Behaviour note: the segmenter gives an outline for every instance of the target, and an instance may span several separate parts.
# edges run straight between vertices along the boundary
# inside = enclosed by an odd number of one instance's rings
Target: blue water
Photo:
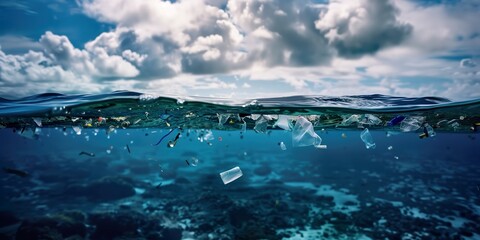
[[[438,98],[409,99],[384,96],[365,96],[338,98],[301,97],[238,102],[215,99],[186,99],[178,102],[176,98],[142,99],[136,94],[117,93],[112,95],[92,96],[74,96],[44,95],[16,101],[3,101],[0,105],[0,143],[0,166],[5,169],[0,175],[0,239],[149,239],[480,239],[480,165],[478,131],[478,101],[457,103]],[[308,118],[326,149],[309,146],[293,148],[291,132],[274,126],[278,114],[289,115],[294,126],[300,115]],[[424,127],[406,133],[399,125],[388,126],[388,122],[397,115],[409,117],[426,116],[423,124],[428,123],[436,132],[435,136],[423,137]],[[381,119],[379,124],[356,123],[345,125],[340,123],[355,113],[362,119],[371,114]],[[238,166],[244,175],[228,184],[224,185],[219,173]],[[359,136],[364,128],[369,128],[376,147],[368,149]],[[258,123],[255,114],[263,114],[269,118],[266,131],[254,131]],[[230,114],[225,123],[220,125],[218,114]],[[213,136],[207,140],[200,138],[208,132],[211,128]],[[166,146],[179,135],[174,147]],[[286,151],[280,148],[281,141],[286,145]],[[171,131],[159,145],[154,145]],[[241,130],[245,121],[246,131]]]

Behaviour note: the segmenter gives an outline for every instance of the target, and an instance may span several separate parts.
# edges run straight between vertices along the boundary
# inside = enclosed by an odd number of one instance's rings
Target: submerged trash
[[[407,117],[400,115],[398,116],[397,116],[390,120],[387,124],[389,126],[394,126],[399,124]]]
[[[344,126],[348,126],[354,123],[355,123],[359,122],[360,116],[361,115],[354,114],[350,116],[347,119],[345,116],[340,125]]]
[[[82,129],[80,126],[72,126],[73,129],[77,135],[81,135]]]
[[[425,119],[425,117],[419,116],[410,116],[412,117],[407,117],[402,121],[400,125],[400,129],[404,132],[416,131],[417,130],[420,128]]]
[[[312,123],[307,120],[306,118],[302,117],[298,117],[298,118],[292,131],[292,143],[293,147],[299,147],[308,146],[312,145],[317,146],[321,144],[322,140],[315,132]]]
[[[364,114],[363,118],[359,122],[360,124],[369,125],[378,125],[382,123],[382,120],[375,116],[376,115],[368,114]]]
[[[80,155],[86,155],[92,157],[93,157],[96,155],[93,153],[83,151],[78,154]]]
[[[285,144],[283,143],[285,142],[280,142],[279,145],[282,151],[283,149],[285,151],[287,149]]]
[[[126,144],[126,148],[129,154],[131,153],[130,149],[128,144]]]
[[[25,177],[29,176],[29,173],[25,171],[17,169],[10,168],[4,167],[3,169],[5,173],[16,175],[21,177]]]
[[[255,124],[254,131],[258,133],[266,133],[267,131],[268,123],[268,119],[264,116],[262,115],[256,120]]]
[[[346,138],[348,136],[344,133],[342,133],[341,136],[342,138]]]
[[[418,136],[421,138],[421,139],[430,137],[434,137],[436,134],[431,126],[427,123],[425,123],[424,126],[423,133]]]
[[[220,176],[222,180],[225,185],[234,181],[242,176],[243,174],[240,168],[238,166],[231,169],[220,173]]]
[[[172,129],[166,134],[155,144],[153,145],[155,146],[159,145],[162,141],[162,140],[172,133],[175,129]]]
[[[291,131],[292,129],[292,120],[290,116],[284,115],[279,115],[277,121],[274,123],[273,127],[278,127],[288,131]]]
[[[393,149],[393,146],[390,146],[386,149],[391,150]]]
[[[327,149],[327,145],[316,145],[315,148],[322,149]]]
[[[218,121],[218,125],[219,127],[223,127],[223,126],[228,120],[230,118],[231,114],[218,114],[217,112]]]
[[[365,143],[366,148],[368,149],[372,148],[373,150],[376,146],[376,145],[373,140],[373,138],[370,133],[367,127],[361,132],[360,136],[361,140]]]
[[[40,118],[33,118],[33,120],[36,124],[38,127],[42,127],[42,119]]]
[[[178,133],[173,141],[169,141],[167,145],[167,147],[172,148],[176,145],[177,142],[181,135],[181,133]]]
[[[197,140],[201,142],[214,140],[214,136],[212,131],[211,130],[207,130],[201,129],[203,130],[196,130],[197,138]]]

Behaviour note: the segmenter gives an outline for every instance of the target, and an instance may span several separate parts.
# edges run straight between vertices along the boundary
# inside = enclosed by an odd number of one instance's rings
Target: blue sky
[[[370,0],[294,1],[272,0],[251,1],[245,0],[200,0],[178,1],[144,0],[23,0],[25,1],[0,1],[0,97],[13,98],[46,92],[73,93],[100,93],[118,90],[128,90],[160,95],[192,95],[232,98],[250,98],[293,95],[332,95],[383,94],[401,96],[440,96],[456,100],[480,98],[480,27],[478,23],[480,4],[477,0],[427,0],[423,1],[403,0]]]

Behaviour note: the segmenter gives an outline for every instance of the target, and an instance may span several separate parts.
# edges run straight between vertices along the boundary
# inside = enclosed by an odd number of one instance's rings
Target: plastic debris
[[[210,130],[205,130],[201,129],[203,130],[198,130],[196,131],[197,135],[197,140],[201,142],[214,140],[214,136],[212,131]]]
[[[327,145],[319,145],[315,146],[316,148],[321,149],[327,149]]]
[[[390,120],[387,124],[387,125],[391,127],[392,126],[394,126],[399,124],[407,117],[403,116],[399,115],[400,116],[397,116]]]
[[[287,149],[285,144],[283,143],[285,142],[280,142],[279,145],[281,149],[281,150],[285,151]]]
[[[285,130],[290,131],[292,130],[292,121],[291,117],[290,117],[286,115],[279,115],[278,119],[277,120],[274,124],[273,127],[278,127]]]
[[[227,122],[231,115],[232,114],[218,114],[217,112],[218,121],[219,121],[218,125],[219,127],[223,127],[223,125]]]
[[[174,140],[168,142],[167,147],[172,148],[176,145],[177,142],[181,135],[181,133],[178,133],[175,138]]]
[[[243,174],[240,168],[238,166],[231,169],[220,173],[220,176],[222,180],[225,185],[230,183],[241,177]]]
[[[346,126],[348,126],[354,123],[355,123],[359,122],[360,116],[361,115],[354,114],[352,115],[347,118],[344,117],[343,121],[342,121],[341,125]]]
[[[360,137],[363,142],[364,142],[367,149],[375,149],[376,145],[373,140],[373,138],[370,133],[367,127],[361,132]]]
[[[344,133],[342,133],[341,136],[343,138],[347,138],[347,135]]]
[[[321,141],[322,141],[321,137],[316,134],[314,130],[313,125],[309,120],[303,117],[298,117],[293,128],[292,133],[292,145],[295,147],[308,146],[312,145],[316,146],[320,145]]]
[[[368,114],[364,114],[363,116],[359,122],[360,124],[369,125],[378,125],[382,123],[382,120],[375,116],[376,115]]]
[[[175,129],[172,129],[166,134],[155,144],[153,145],[155,146],[159,145],[162,141],[162,140],[172,133]]]
[[[398,156],[394,156],[394,157],[397,161],[399,158]]]
[[[402,121],[400,125],[400,129],[404,132],[409,132],[418,130],[421,126],[425,119],[425,117],[419,116],[414,116],[410,117],[407,117]]]
[[[131,151],[128,144],[126,144],[126,148],[129,154],[131,153]]]
[[[298,118],[292,131],[292,143],[293,147],[300,147],[313,145],[316,146],[320,145],[322,141],[321,137],[316,134],[313,127],[312,123],[303,117],[298,117]]]
[[[42,127],[42,119],[40,118],[33,118],[33,120],[36,124],[38,127]]]
[[[79,126],[72,126],[73,129],[77,135],[81,135],[82,131],[82,128]]]
[[[390,146],[386,149],[391,150],[393,149],[393,146]]]
[[[256,133],[265,133],[267,132],[268,122],[267,118],[263,116],[261,116],[256,120],[255,125],[254,129]]]
[[[423,133],[418,136],[421,138],[421,139],[430,137],[434,137],[436,134],[431,126],[427,123],[425,123],[424,126]]]

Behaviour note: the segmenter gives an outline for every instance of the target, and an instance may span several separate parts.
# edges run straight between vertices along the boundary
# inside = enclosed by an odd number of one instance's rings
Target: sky
[[[435,96],[458,100],[480,98],[480,0],[299,0],[295,1],[275,0],[179,0],[175,1],[149,0],[0,0],[0,97],[15,98],[49,92],[68,94],[93,94],[124,90],[171,96],[196,96],[244,99],[298,95],[322,95],[333,96],[379,94],[410,97]]]

